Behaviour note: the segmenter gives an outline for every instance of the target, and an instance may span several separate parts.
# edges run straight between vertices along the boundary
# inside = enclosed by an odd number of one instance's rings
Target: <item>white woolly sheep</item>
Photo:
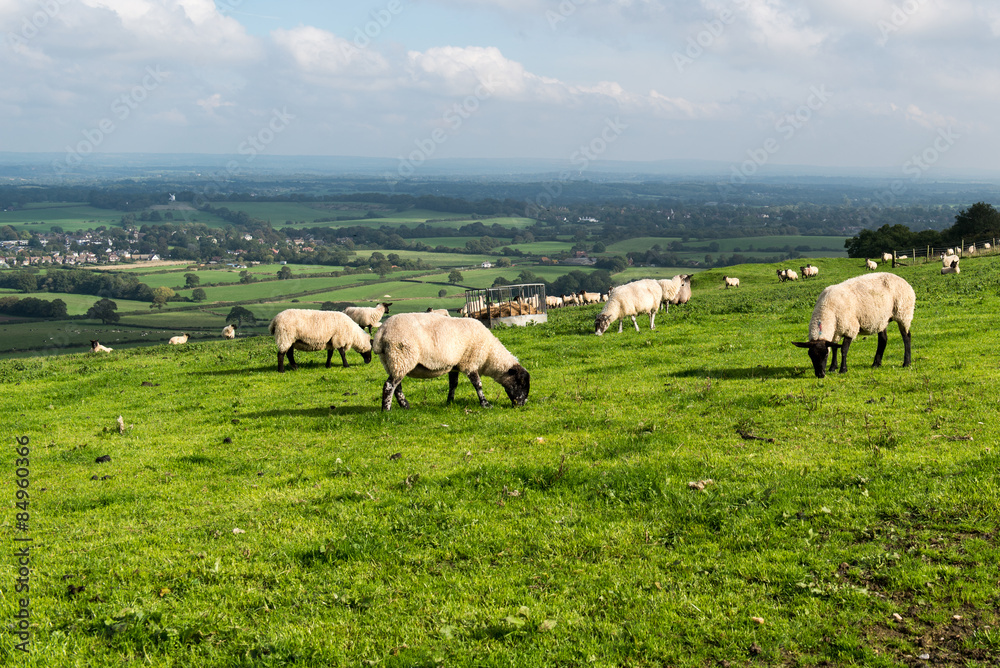
[[[451,317],[449,311],[446,309],[435,309],[431,307],[427,307],[426,313],[441,315],[448,317]]]
[[[800,268],[801,273],[803,278],[809,277],[813,277],[817,276],[819,272],[818,267],[810,264]]]
[[[942,257],[942,266],[945,267],[951,266],[953,262],[959,261],[961,259],[956,255],[947,255]]]
[[[945,254],[948,255],[954,255],[955,253],[955,249],[953,248],[948,248]]]
[[[734,287],[739,287],[740,283],[739,278],[733,277],[723,276],[725,288]]]
[[[403,377],[422,378],[435,378],[447,373],[449,377],[448,404],[453,401],[460,371],[467,376],[475,389],[482,407],[491,407],[483,392],[481,375],[491,377],[502,386],[515,406],[525,405],[529,391],[530,375],[485,325],[475,319],[433,318],[425,314],[405,313],[389,317],[375,335],[373,350],[379,357],[388,375],[382,394],[382,410],[390,411],[394,395],[403,409],[410,408],[402,390]]]
[[[109,353],[114,350],[101,344],[96,340],[91,340],[91,352],[96,353],[100,352],[105,353]]]
[[[345,314],[337,311],[324,311],[309,309],[287,309],[274,316],[269,325],[269,333],[274,336],[278,350],[277,359],[279,373],[284,373],[284,358],[287,352],[289,367],[294,370],[297,366],[293,350],[310,351],[328,350],[326,368],[331,368],[334,349],[339,351],[344,369],[349,366],[346,357],[346,351],[349,347],[361,354],[365,364],[371,361],[371,340],[361,327]]]
[[[941,275],[952,274],[960,274],[959,260],[955,259],[947,266],[943,266],[941,269]]]
[[[879,272],[855,277],[828,287],[820,293],[810,321],[808,342],[792,342],[796,346],[806,348],[812,361],[816,377],[823,378],[826,372],[826,361],[829,351],[834,351],[829,369],[831,373],[837,366],[837,350],[841,353],[840,373],[847,372],[847,353],[852,341],[860,334],[877,334],[878,340],[873,368],[880,366],[888,338],[886,330],[890,321],[897,322],[904,344],[903,367],[911,364],[911,336],[910,329],[915,307],[915,292],[903,278],[887,272]],[[834,342],[842,337],[842,344]]]
[[[990,250],[991,248],[991,244],[987,242],[988,243],[984,243],[983,246],[984,250]]]
[[[893,254],[888,252],[883,252],[882,257],[882,261],[885,262],[891,262],[893,259]]]
[[[798,274],[791,269],[781,269],[776,270],[780,283],[788,280],[794,281],[798,279]]]
[[[345,308],[344,313],[362,328],[367,328],[370,335],[373,327],[378,327],[383,315],[388,313],[392,303],[387,303],[383,302],[374,307],[362,307],[354,306]]]
[[[665,305],[668,312],[670,303],[675,303],[683,284],[682,276],[678,275],[668,279],[657,279],[656,281],[659,285],[662,291],[661,304]]]
[[[546,298],[546,304],[547,308],[558,308],[563,306],[563,298],[555,296],[547,295]]]
[[[176,336],[172,337],[168,340],[168,344],[175,345],[185,344],[187,342],[190,335],[188,333],[184,333],[180,336]]]
[[[672,304],[685,304],[689,302],[692,296],[691,285],[691,281],[692,275],[688,274],[689,275],[676,275],[670,280],[680,280],[681,285],[675,297],[669,301]]]
[[[897,260],[908,259],[908,255],[904,254],[902,254],[897,256]]]
[[[577,295],[574,294],[562,295],[563,304],[567,306],[571,305],[575,305],[581,303]]]
[[[593,304],[600,303],[601,299],[601,294],[598,292],[589,292],[581,291],[577,293],[578,299],[582,300],[582,304]]]
[[[970,245],[967,252],[971,255],[976,253],[976,247],[973,243],[973,245]]]
[[[610,293],[609,299],[602,310],[595,319],[595,334],[599,336],[603,334],[614,321],[622,319],[619,325],[619,333],[623,332],[622,327],[625,316],[630,316],[637,332],[639,329],[635,315],[648,312],[650,321],[650,330],[655,329],[655,315],[661,303],[663,291],[660,283],[652,279],[643,279],[614,288]]]
[[[866,259],[866,268],[870,271],[872,271],[876,270],[878,266],[877,263],[870,259]]]
[[[222,334],[223,338],[228,339],[234,339],[235,337],[236,326],[233,324],[229,324],[222,330]]]

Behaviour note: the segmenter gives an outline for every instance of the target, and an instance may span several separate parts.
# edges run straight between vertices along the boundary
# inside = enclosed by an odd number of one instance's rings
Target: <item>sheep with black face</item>
[[[904,344],[903,367],[911,364],[911,336],[910,329],[915,307],[915,292],[905,280],[895,274],[879,272],[853,278],[824,289],[819,296],[810,321],[808,342],[793,342],[795,346],[807,348],[817,378],[823,378],[826,373],[826,361],[832,349],[833,358],[828,370],[832,372],[837,366],[837,351],[841,353],[840,373],[847,372],[847,354],[852,341],[860,334],[877,334],[878,342],[873,367],[880,367],[888,338],[886,330],[890,321],[897,322]]]

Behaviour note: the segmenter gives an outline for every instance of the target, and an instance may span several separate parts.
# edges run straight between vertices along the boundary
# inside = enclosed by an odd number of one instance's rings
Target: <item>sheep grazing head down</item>
[[[525,405],[529,393],[530,381],[530,373],[519,364],[515,364],[505,373],[496,379],[499,384],[503,387],[514,406],[521,406]]]
[[[813,364],[816,377],[821,379],[825,377],[826,373],[826,364],[829,353],[832,349],[834,356],[832,363],[835,367],[837,351],[841,348],[841,344],[834,343],[823,340],[817,340],[806,342],[792,342],[795,346],[807,349],[810,358]]]

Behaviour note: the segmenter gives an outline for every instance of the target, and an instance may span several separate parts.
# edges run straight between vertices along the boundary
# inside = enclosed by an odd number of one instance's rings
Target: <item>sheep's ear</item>
[[[814,342],[792,342],[794,346],[795,346],[803,348],[810,348],[814,346]]]

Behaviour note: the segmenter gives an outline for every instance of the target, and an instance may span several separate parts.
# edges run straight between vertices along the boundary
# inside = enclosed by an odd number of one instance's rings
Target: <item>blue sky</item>
[[[577,171],[598,170],[602,161],[711,160],[731,165],[734,178],[763,174],[778,164],[889,170],[912,179],[932,179],[956,169],[997,171],[1000,146],[996,111],[1000,105],[1000,3],[977,0],[583,0],[392,0],[344,3],[315,0],[0,0],[0,119],[0,151],[59,152],[72,162],[97,152],[192,152],[236,155],[246,160],[258,154],[363,156],[396,159],[401,175],[437,158],[547,158]]]

